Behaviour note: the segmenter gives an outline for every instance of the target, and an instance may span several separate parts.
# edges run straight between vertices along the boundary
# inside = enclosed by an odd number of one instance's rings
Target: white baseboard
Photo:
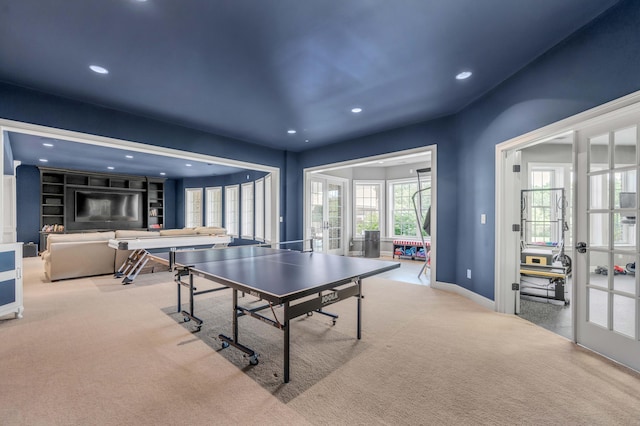
[[[437,281],[431,286],[434,288],[458,294],[492,311],[495,311],[495,301],[489,299],[460,286],[456,284],[441,282]]]

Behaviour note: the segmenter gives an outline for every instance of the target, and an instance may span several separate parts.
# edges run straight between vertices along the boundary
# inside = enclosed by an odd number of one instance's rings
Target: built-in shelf
[[[49,233],[93,231],[103,231],[109,229],[90,229],[75,221],[73,203],[75,192],[82,189],[95,191],[137,193],[142,194],[143,212],[142,228],[135,229],[157,229],[164,228],[164,179],[136,176],[94,173],[41,167],[40,232],[41,236],[40,243],[41,250],[46,249],[46,238]],[[70,223],[75,228],[83,229],[69,229]]]

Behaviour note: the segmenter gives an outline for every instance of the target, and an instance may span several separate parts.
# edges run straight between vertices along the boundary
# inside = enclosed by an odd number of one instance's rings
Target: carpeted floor
[[[292,326],[292,383],[281,384],[282,332],[253,319],[241,318],[241,337],[261,354],[260,364],[250,367],[235,348],[219,349],[218,332],[230,333],[229,291],[221,292],[198,299],[198,313],[212,316],[200,333],[191,333],[189,324],[181,324],[175,310],[175,287],[168,273],[141,275],[135,285],[123,286],[108,276],[49,283],[43,282],[40,259],[25,259],[25,318],[0,320],[0,378],[0,425],[151,424],[357,424],[562,424],[579,425],[640,424],[640,375],[579,347],[564,338],[517,317],[490,312],[460,296],[426,287],[375,278],[364,280],[363,340],[355,340],[355,299],[334,304],[330,310],[341,315],[335,327],[328,318],[316,315],[295,320]]]

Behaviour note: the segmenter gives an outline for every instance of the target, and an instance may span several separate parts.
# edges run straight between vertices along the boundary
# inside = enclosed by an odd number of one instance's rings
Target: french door
[[[307,218],[307,227],[309,231],[309,235],[313,238],[314,250],[325,253],[344,255],[344,190],[345,186],[343,181],[326,178],[315,177],[310,179],[309,198],[309,206]]]
[[[640,371],[640,293],[639,278],[635,271],[640,255],[638,243],[639,234],[637,220],[640,211],[637,196],[640,174],[640,160],[638,146],[640,127],[640,113],[614,119],[578,132],[577,147],[577,226],[574,277],[577,301],[576,306],[575,335],[577,343]]]

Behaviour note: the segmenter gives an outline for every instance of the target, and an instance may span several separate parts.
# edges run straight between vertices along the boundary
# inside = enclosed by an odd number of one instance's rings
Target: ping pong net
[[[220,262],[246,258],[250,258],[273,255],[294,251],[301,252],[306,252],[313,251],[313,239],[308,239],[270,243],[264,243],[234,246],[230,246],[207,248],[175,249],[170,252],[175,258],[175,263],[186,264],[193,264],[211,262]]]

